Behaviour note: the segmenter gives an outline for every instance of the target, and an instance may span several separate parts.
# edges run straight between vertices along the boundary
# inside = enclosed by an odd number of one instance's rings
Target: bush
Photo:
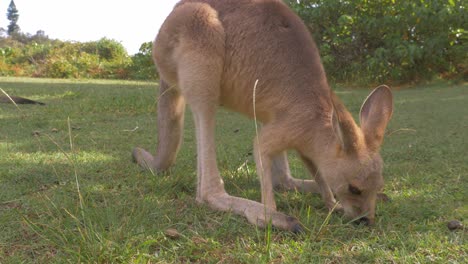
[[[97,41],[85,42],[86,43],[53,40],[49,39],[43,31],[38,31],[35,35],[23,34],[21,33],[14,37],[5,37],[0,36],[0,76],[25,76],[59,78],[91,78],[122,79],[153,80],[158,78],[157,72],[152,59],[152,42],[147,42],[142,44],[138,53],[131,57],[127,53],[122,44],[114,40],[103,38]]]
[[[46,65],[45,66],[45,77],[58,78],[75,78],[79,77],[79,75],[77,67],[70,62],[70,61],[63,57],[53,57],[48,60]]]
[[[365,0],[287,0],[289,4],[303,19],[311,29],[319,47],[324,65],[330,77],[336,81],[353,82],[357,81],[369,83],[384,82],[409,82],[432,78],[436,76],[447,77],[461,77],[467,70],[467,43],[468,15],[463,0],[436,0],[428,1],[420,0],[416,1],[396,0],[369,1]]]
[[[25,76],[59,78],[101,78],[126,79],[130,76],[128,69],[132,63],[132,59],[128,55],[122,44],[116,41],[104,38],[98,41],[82,43],[76,42],[64,42],[56,40],[46,40],[47,37],[42,32],[38,32],[39,36],[35,35],[33,36],[21,34],[16,38],[0,38],[0,75],[5,76]]]
[[[142,80],[149,80],[147,79],[154,80],[158,78],[157,71],[152,58],[152,42],[147,42],[142,44],[140,48],[138,53],[132,56],[132,62],[128,68],[129,74],[130,79]]]

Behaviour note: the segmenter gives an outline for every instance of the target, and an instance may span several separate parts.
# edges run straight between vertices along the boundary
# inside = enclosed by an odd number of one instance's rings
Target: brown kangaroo
[[[383,188],[382,161],[379,151],[387,124],[393,112],[392,93],[388,87],[380,86],[371,93],[362,105],[360,115],[361,128],[355,123],[351,115],[330,89],[316,46],[303,22],[280,0],[182,0],[175,7],[162,26],[154,43],[153,56],[161,77],[158,110],[158,145],[156,157],[141,148],[135,148],[133,152],[134,160],[143,167],[157,171],[164,171],[174,164],[181,142],[185,105],[189,104],[193,113],[196,128],[198,177],[196,200],[217,210],[230,211],[246,217],[250,223],[264,228],[270,221],[274,227],[295,232],[303,230],[300,222],[295,218],[277,211],[274,196],[274,188],[319,193],[330,210],[337,206],[335,195],[347,217],[359,219],[370,224],[374,223],[377,192]],[[216,162],[215,143],[215,112],[220,105],[262,122],[262,128],[254,140],[254,154],[261,185],[262,203],[232,196],[226,193]],[[290,148],[299,153],[314,180],[302,180],[291,177],[286,152]]]

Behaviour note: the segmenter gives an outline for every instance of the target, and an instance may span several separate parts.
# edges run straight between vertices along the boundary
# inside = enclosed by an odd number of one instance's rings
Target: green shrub
[[[0,76],[25,76],[59,78],[121,79],[153,80],[157,78],[157,73],[151,57],[152,43],[148,42],[141,45],[139,53],[130,57],[121,43],[111,39],[103,38],[97,41],[85,42],[85,43],[54,40],[49,40],[43,32],[38,32],[39,35],[32,36],[25,34],[20,35],[16,38],[9,37],[5,38],[0,38]]]
[[[139,80],[153,80],[158,78],[157,71],[152,58],[152,42],[147,42],[142,44],[140,48],[138,53],[131,57],[132,62],[127,69],[129,73],[129,78]]]
[[[129,73],[128,69],[132,61],[122,44],[116,41],[104,38],[98,41],[82,43],[78,42],[66,42],[55,40],[45,40],[46,37],[42,34],[39,36],[31,36],[22,34],[21,38],[15,39],[11,37],[0,39],[0,75],[5,76],[26,76],[60,78],[84,78],[129,79]]]
[[[379,1],[357,0],[288,0],[289,5],[302,17],[313,33],[319,47],[325,67],[330,77],[336,81],[353,82],[357,81],[369,83],[384,82],[409,82],[424,79],[430,79],[436,76],[449,77],[462,76],[467,70],[467,41],[468,15],[466,3],[461,0],[452,0],[448,1],[438,0],[427,1],[423,0],[410,1],[402,0],[385,0]]]

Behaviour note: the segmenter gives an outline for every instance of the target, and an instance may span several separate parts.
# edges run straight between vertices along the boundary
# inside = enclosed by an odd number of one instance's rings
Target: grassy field
[[[0,104],[0,263],[171,263],[175,262],[226,263],[466,263],[468,247],[466,239],[467,229],[449,231],[446,225],[449,220],[456,219],[467,225],[468,212],[468,85],[441,83],[395,90],[395,111],[382,152],[385,163],[386,191],[392,202],[378,204],[376,225],[371,228],[349,224],[339,215],[329,215],[318,195],[277,192],[277,203],[280,210],[299,218],[308,230],[304,234],[296,235],[276,230],[262,230],[248,224],[244,218],[226,213],[215,212],[195,202],[196,160],[195,138],[192,119],[188,111],[183,146],[175,168],[163,175],[154,175],[141,169],[131,162],[131,151],[134,146],[144,147],[154,152],[157,134],[155,109],[157,85],[150,83],[99,81],[82,81],[0,78],[0,87],[8,93],[45,102],[46,106]],[[230,112],[220,110],[217,121],[218,163],[230,194],[260,200],[259,187],[251,154],[255,128],[252,121]],[[353,114],[357,115],[360,105],[369,91],[338,89],[338,93]],[[309,177],[298,159],[291,153],[292,173],[298,177]]]

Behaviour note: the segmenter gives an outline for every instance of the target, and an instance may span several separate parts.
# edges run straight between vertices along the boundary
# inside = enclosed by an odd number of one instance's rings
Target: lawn
[[[453,219],[468,223],[468,85],[443,82],[394,90],[395,109],[382,150],[384,161],[385,193],[391,197],[391,202],[378,204],[376,225],[370,228],[351,224],[338,214],[329,215],[318,195],[290,192],[276,194],[279,210],[299,218],[307,229],[305,233],[297,235],[282,231],[257,229],[240,216],[214,211],[195,202],[196,160],[195,138],[192,118],[188,109],[183,145],[176,164],[169,172],[159,176],[142,170],[131,161],[131,149],[138,145],[154,152],[157,132],[155,107],[157,103],[157,84],[142,82],[55,80],[46,79],[0,78],[0,87],[8,93],[44,102],[46,106],[0,104],[0,263],[168,263],[179,262],[222,263],[466,263],[468,247],[466,241],[467,229],[449,231],[446,223]],[[253,121],[234,113],[220,110],[217,117],[218,163],[229,193],[260,201],[260,191],[251,154],[255,127]],[[336,92],[355,116],[369,90],[339,88]],[[292,173],[297,177],[309,177],[299,161],[291,152]]]

